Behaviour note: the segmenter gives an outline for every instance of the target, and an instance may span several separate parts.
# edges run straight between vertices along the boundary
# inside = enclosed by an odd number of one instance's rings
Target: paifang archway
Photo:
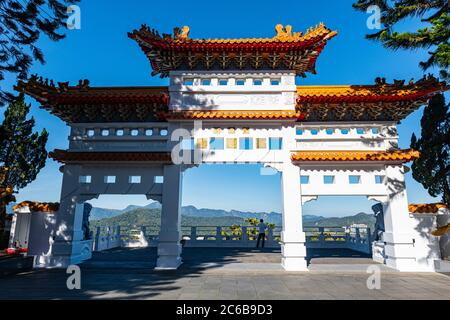
[[[86,201],[102,194],[141,194],[162,203],[162,218],[158,249],[157,269],[177,269],[181,263],[181,196],[182,174],[185,169],[200,163],[259,163],[276,169],[282,174],[282,264],[287,271],[307,271],[305,237],[302,226],[302,203],[322,195],[364,195],[385,204],[385,222],[386,264],[400,270],[417,270],[421,267],[411,250],[414,243],[408,215],[403,164],[420,156],[414,150],[398,150],[397,123],[428,100],[433,94],[447,88],[433,78],[425,78],[415,83],[388,84],[382,79],[377,79],[375,85],[333,86],[296,86],[294,77],[315,71],[315,63],[324,46],[336,34],[321,24],[304,34],[290,32],[290,28],[277,28],[277,36],[255,42],[250,39],[212,40],[208,41],[191,39],[187,33],[164,37],[144,26],[130,34],[150,59],[154,74],[169,77],[170,85],[166,87],[91,87],[87,79],[74,86],[63,83],[55,84],[36,76],[18,84],[17,89],[35,98],[43,108],[64,120],[71,128],[69,149],[52,151],[51,158],[62,163],[63,184],[52,252],[43,259],[45,266],[64,266],[80,262],[89,257],[82,236],[79,207]],[[324,185],[323,176],[333,176],[334,184]],[[309,176],[310,184],[300,185],[300,176]],[[347,183],[350,175],[357,177],[359,183],[355,185]]]

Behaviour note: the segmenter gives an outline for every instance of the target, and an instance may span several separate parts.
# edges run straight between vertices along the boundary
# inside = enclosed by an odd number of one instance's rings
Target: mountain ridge
[[[182,214],[182,224],[185,226],[230,226],[234,224],[245,225],[245,220],[249,218],[265,219],[265,222],[272,223],[279,227],[282,225],[282,215],[278,213],[273,212],[269,214],[245,212],[234,210],[229,211],[212,209],[198,209],[193,206],[183,207]],[[91,220],[91,225],[120,225],[124,226],[137,225],[151,225],[157,227],[159,226],[161,213],[160,206],[153,205],[153,208],[141,207],[134,209],[134,206],[130,206],[124,209],[121,213],[117,214],[117,210],[113,212],[113,216],[101,219]],[[343,217],[332,217],[328,218],[320,216],[308,215],[303,215],[303,225],[306,227],[338,227],[349,226],[353,224],[366,224],[373,230],[375,223],[375,219],[373,215],[361,212],[355,215]],[[211,215],[207,214],[211,211]]]

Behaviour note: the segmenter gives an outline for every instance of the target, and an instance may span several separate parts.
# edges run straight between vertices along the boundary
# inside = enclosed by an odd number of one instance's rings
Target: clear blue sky
[[[357,0],[273,1],[152,1],[131,0],[127,1],[93,0],[81,0],[81,30],[68,31],[66,40],[56,43],[43,39],[40,44],[48,62],[44,65],[34,64],[32,72],[57,81],[69,81],[75,85],[79,79],[89,78],[92,86],[168,85],[168,80],[150,77],[150,66],[144,55],[135,43],[126,34],[144,23],[168,34],[176,26],[190,25],[192,38],[249,37],[270,37],[275,34],[274,27],[277,23],[291,24],[294,31],[304,31],[322,21],[330,28],[339,31],[338,36],[330,41],[317,63],[318,75],[310,75],[305,79],[298,79],[297,83],[302,85],[325,84],[372,84],[377,76],[385,76],[390,82],[394,79],[419,79],[423,75],[417,64],[426,57],[424,52],[387,51],[380,44],[363,39],[368,31],[366,24],[367,15],[352,9],[351,4]],[[258,166],[204,166],[190,170],[185,174],[183,204],[206,208],[231,209],[254,211],[280,211],[280,176],[260,176]],[[58,201],[62,176],[58,170],[59,165],[50,159],[36,181],[20,192],[17,200]],[[304,213],[337,216],[370,210],[370,202],[363,198],[344,198],[323,198],[306,206]],[[48,150],[68,148],[68,127],[59,119],[38,108],[38,103],[29,99],[32,104],[32,114],[36,119],[38,129],[45,128],[50,132]],[[419,121],[423,110],[419,110],[403,121],[399,128],[401,147],[408,148],[412,132],[419,133]],[[123,208],[130,204],[148,204],[144,197],[100,197],[93,205],[111,208]],[[408,175],[407,180],[410,202],[423,202],[434,201],[423,188]],[[13,84],[11,80],[3,83],[7,89]],[[410,22],[402,27],[414,27],[416,22]]]

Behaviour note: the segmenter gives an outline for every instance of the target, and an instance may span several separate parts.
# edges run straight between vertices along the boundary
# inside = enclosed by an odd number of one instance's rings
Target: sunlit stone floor
[[[280,266],[280,252],[276,250],[202,249],[185,248],[183,255],[184,263],[180,270],[172,272],[155,272],[156,249],[119,249],[95,254],[93,259],[81,266],[81,290],[68,290],[66,286],[67,275],[64,270],[39,270],[0,278],[0,299],[190,299],[342,299],[450,299],[450,275],[427,273],[400,273],[380,265],[381,275],[381,290],[369,290],[366,283],[369,276],[366,272],[368,266],[374,264],[371,259],[350,251],[308,251],[311,258],[310,272],[290,273],[284,272]]]

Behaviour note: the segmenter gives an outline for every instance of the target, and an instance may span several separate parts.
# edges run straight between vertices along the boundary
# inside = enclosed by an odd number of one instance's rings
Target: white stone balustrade
[[[120,247],[122,246],[121,228],[118,226],[113,228],[111,227],[97,227],[95,236],[94,241],[94,246],[93,251],[102,251]]]
[[[306,247],[313,249],[349,249],[364,253],[370,254],[372,250],[370,228],[350,228],[347,232],[344,228],[338,227],[305,227],[304,230],[306,234]],[[241,230],[238,234],[232,234],[230,227],[222,226],[188,226],[182,228],[182,246],[187,247],[248,248],[256,247],[256,236],[249,237],[249,231],[256,228],[252,226],[243,226]],[[106,227],[102,228],[98,227],[95,238],[94,251],[100,251],[127,246],[131,236],[131,230],[140,229],[148,242],[148,247],[156,247],[158,244],[158,230],[152,229],[143,226],[139,228],[128,228],[124,233],[119,226],[114,228]],[[266,236],[265,247],[275,249],[280,248],[280,228],[268,229]]]

